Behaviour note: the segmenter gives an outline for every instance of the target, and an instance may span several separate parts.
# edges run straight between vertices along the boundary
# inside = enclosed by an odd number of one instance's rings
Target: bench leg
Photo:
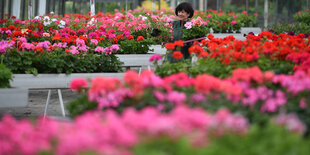
[[[139,68],[139,73],[138,73],[140,77],[142,71],[142,67]]]
[[[60,104],[63,117],[65,117],[65,110],[64,106],[63,101],[61,90],[62,89],[58,89],[58,93]]]
[[[48,92],[48,94],[46,102],[44,114],[44,118],[45,118],[47,114],[48,106],[50,99],[51,93],[51,89],[49,89]]]

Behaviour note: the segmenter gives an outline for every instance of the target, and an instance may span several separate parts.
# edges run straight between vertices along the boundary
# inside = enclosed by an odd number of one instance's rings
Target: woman
[[[191,4],[187,2],[182,2],[184,3],[180,3],[175,9],[175,14],[178,18],[178,20],[172,22],[173,34],[173,40],[171,41],[175,41],[182,40],[183,33],[182,30],[185,29],[185,23],[191,19],[189,18],[192,18],[194,14],[194,10]],[[190,57],[190,53],[189,55],[188,49],[191,45],[191,43],[187,43],[189,44],[184,44],[184,47],[182,47],[180,52],[182,53],[184,58],[187,59],[191,58]],[[172,54],[169,54],[168,57],[169,62],[175,62],[174,57],[173,59]]]

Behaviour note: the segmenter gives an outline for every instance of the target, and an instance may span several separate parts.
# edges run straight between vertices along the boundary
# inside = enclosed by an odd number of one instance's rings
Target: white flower
[[[35,18],[34,16],[34,19],[41,20],[41,17],[40,16],[36,16]]]
[[[139,18],[140,16],[143,21],[147,20],[147,17],[140,15],[139,14]]]
[[[65,25],[66,24],[65,21],[61,20],[58,25],[58,27],[63,28]]]
[[[54,18],[50,20],[53,22],[56,22],[58,20]]]
[[[186,22],[184,26],[187,28],[185,29],[191,29],[192,27],[192,23],[190,22]]]
[[[43,20],[48,22],[49,20],[50,22],[50,18],[48,16],[44,16]]]
[[[44,21],[43,24],[45,26],[50,25],[52,23],[48,21]]]
[[[96,24],[97,20],[95,18],[91,18],[91,19],[87,24],[87,26],[91,26],[94,25],[95,22]]]

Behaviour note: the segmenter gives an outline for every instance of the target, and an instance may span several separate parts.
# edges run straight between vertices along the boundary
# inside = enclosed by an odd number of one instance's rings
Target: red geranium
[[[182,59],[183,58],[183,54],[179,51],[174,51],[172,56],[176,59]]]
[[[184,45],[183,41],[181,40],[177,41],[174,42],[176,47],[177,46],[183,47]]]
[[[171,50],[175,49],[175,43],[167,43],[165,46],[165,47],[167,50]]]
[[[144,40],[146,39],[142,36],[138,36],[137,41]]]
[[[129,35],[127,39],[130,40],[135,38],[131,35]]]

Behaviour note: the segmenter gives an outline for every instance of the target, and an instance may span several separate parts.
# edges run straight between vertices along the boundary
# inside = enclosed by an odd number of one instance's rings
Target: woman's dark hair
[[[180,3],[175,9],[175,13],[178,17],[178,12],[183,10],[189,14],[189,17],[187,18],[192,18],[194,14],[194,10],[191,4],[187,2],[182,2],[184,3]]]

